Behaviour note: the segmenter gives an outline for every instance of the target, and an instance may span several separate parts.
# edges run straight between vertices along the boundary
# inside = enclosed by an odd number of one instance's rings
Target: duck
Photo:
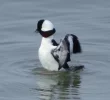
[[[69,62],[71,61],[71,55],[74,54],[80,53],[82,52],[81,45],[77,36],[73,34],[66,34],[63,39],[61,39],[59,43],[54,39],[54,35],[56,32],[56,30],[53,24],[50,20],[44,19],[40,19],[37,23],[37,27],[35,31],[35,32],[40,34],[42,37],[40,46],[38,51],[38,55],[40,62],[43,67],[44,68],[49,71],[57,71],[66,70],[70,70],[70,67],[68,63]]]

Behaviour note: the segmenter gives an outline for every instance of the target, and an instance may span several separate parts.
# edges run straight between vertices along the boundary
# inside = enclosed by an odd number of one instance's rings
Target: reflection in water
[[[42,100],[54,100],[52,99],[67,100],[72,99],[76,100],[80,100],[79,92],[80,84],[81,84],[80,71],[74,72],[70,71],[72,72],[50,72],[40,69],[34,69],[33,72],[37,77],[37,81],[36,83],[37,85],[36,90],[39,91],[40,95],[39,98]]]

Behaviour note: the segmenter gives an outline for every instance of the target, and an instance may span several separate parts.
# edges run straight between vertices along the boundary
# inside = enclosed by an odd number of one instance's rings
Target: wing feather
[[[64,66],[67,61],[67,57],[68,53],[67,45],[65,40],[61,40],[60,44],[54,49],[51,51],[52,54],[55,59],[59,64],[59,69],[58,67],[59,70]]]

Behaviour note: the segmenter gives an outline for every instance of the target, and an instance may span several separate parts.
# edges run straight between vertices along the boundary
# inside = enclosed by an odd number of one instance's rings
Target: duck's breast
[[[59,64],[58,63],[54,58],[51,53],[51,50],[55,47],[49,46],[45,46],[47,45],[43,46],[41,45],[38,52],[39,58],[40,61],[43,67],[48,70],[54,71],[58,71]]]

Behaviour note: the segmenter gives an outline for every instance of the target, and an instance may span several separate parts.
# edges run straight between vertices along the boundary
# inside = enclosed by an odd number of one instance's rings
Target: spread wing
[[[64,39],[66,42],[68,47],[67,47],[69,52],[68,55],[67,62],[70,61],[71,61],[70,56],[71,54],[75,54],[80,53],[82,52],[81,45],[77,36],[72,34],[67,34]]]
[[[81,53],[82,49],[81,51],[81,46],[79,40],[77,36],[73,34],[67,34],[64,39],[68,45],[69,52],[72,53],[76,54],[77,53]]]
[[[62,39],[59,45],[53,38],[52,42],[53,46],[58,46],[50,52],[52,53],[52,54],[55,59],[59,64],[59,69],[58,67],[59,71],[62,67],[66,69],[69,69],[69,67],[67,63],[67,62],[71,61],[70,56],[72,54],[74,54],[81,53],[82,49],[81,51],[81,46],[79,40],[77,36],[72,34],[67,34],[63,40]]]
[[[58,67],[59,71],[63,66],[64,68],[65,63],[66,65],[68,54],[68,49],[67,44],[65,40],[61,40],[60,44],[54,49],[51,51],[51,53],[55,59],[59,64],[59,69]]]

